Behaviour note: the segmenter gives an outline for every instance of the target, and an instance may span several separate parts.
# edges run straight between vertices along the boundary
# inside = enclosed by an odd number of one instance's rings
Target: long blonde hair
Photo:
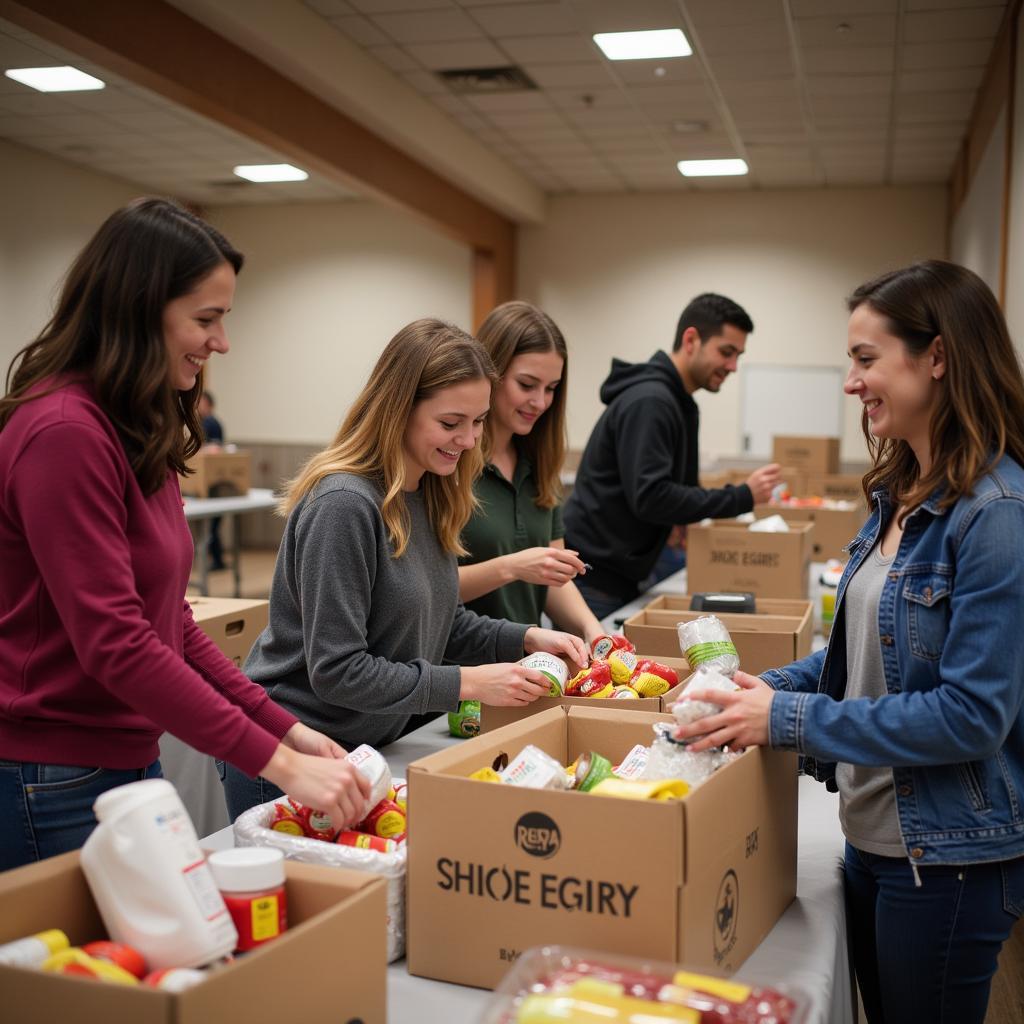
[[[560,504],[562,493],[559,477],[567,446],[566,432],[565,387],[568,365],[567,347],[562,333],[552,319],[540,309],[524,301],[511,301],[495,307],[478,329],[478,338],[492,359],[499,375],[504,376],[513,359],[520,354],[539,352],[555,352],[563,361],[562,385],[555,390],[552,404],[538,420],[533,430],[520,441],[533,466],[538,492],[537,507],[550,509]],[[490,418],[485,424],[482,445],[483,459],[491,459],[493,432]]]
[[[396,558],[401,557],[409,544],[410,520],[404,496],[406,478],[403,444],[406,427],[415,405],[444,389],[468,381],[486,379],[493,385],[496,377],[491,360],[480,343],[459,328],[437,319],[423,318],[403,327],[389,342],[331,444],[310,459],[289,485],[278,511],[285,516],[326,476],[337,473],[350,473],[374,479],[384,490],[381,512]],[[428,517],[444,550],[456,555],[466,554],[459,536],[475,507],[471,484],[482,468],[482,455],[479,446],[463,453],[453,474],[445,476],[425,472],[421,485]]]

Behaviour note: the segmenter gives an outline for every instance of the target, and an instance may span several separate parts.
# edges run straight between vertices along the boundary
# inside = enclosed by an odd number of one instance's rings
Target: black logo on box
[[[515,826],[515,842],[524,852],[535,857],[548,859],[559,851],[561,843],[561,835],[558,825],[548,816],[540,812],[528,812],[519,818]]]
[[[736,945],[739,907],[738,896],[739,892],[738,879],[734,871],[730,869],[725,874],[720,884],[715,904],[713,933],[716,963],[720,964]]]

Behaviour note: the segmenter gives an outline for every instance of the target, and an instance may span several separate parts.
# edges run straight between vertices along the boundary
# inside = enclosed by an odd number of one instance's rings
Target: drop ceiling
[[[947,181],[1007,5],[987,0],[475,0],[303,0],[331,32],[357,46],[547,193],[903,184]],[[109,82],[102,92],[43,95],[0,77],[0,137],[201,203],[264,202],[341,198],[353,194],[324,178],[270,185],[234,185],[230,168],[238,163],[277,162],[287,158],[0,20],[0,60],[5,66],[67,62]],[[595,32],[671,27],[683,28],[695,52],[689,58],[609,62],[590,39]],[[453,93],[437,71],[517,64],[537,86],[535,90],[475,95]],[[683,179],[674,167],[678,160],[740,156],[748,161],[751,173],[744,179]]]

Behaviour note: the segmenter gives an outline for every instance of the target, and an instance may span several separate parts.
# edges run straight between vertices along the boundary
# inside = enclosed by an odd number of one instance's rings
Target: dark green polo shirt
[[[480,507],[463,529],[462,540],[470,554],[460,560],[462,564],[473,564],[535,546],[549,546],[551,541],[564,538],[561,507],[546,509],[536,506],[537,486],[530,460],[520,452],[512,482],[508,481],[496,467],[488,463],[473,488]],[[539,624],[548,590],[546,586],[515,581],[465,604],[467,608],[480,614],[521,623]]]

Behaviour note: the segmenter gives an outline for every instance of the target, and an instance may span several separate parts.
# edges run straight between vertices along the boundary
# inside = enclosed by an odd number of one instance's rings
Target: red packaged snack
[[[635,647],[625,636],[618,634],[602,635],[595,638],[590,646],[593,658],[602,660],[606,659],[615,650],[625,650],[635,654]]]
[[[391,838],[406,831],[406,815],[402,808],[394,801],[386,799],[376,805],[367,817],[355,827],[356,831],[367,833],[387,838]]]
[[[583,697],[599,692],[610,686],[612,682],[611,668],[606,661],[595,661],[588,667],[566,682],[564,692],[565,696]]]
[[[132,947],[122,943],[105,940],[98,940],[82,945],[82,950],[94,958],[112,963],[140,979],[146,975],[147,971],[145,960],[140,952]]]
[[[302,805],[297,815],[303,826],[305,833],[308,837],[332,842],[337,831],[326,813]]]
[[[675,686],[679,683],[678,675],[675,670],[652,659],[645,658],[638,661],[634,674],[636,676],[646,672],[659,676],[669,684],[669,689]]]
[[[352,847],[375,850],[381,852],[394,852],[397,848],[397,841],[393,839],[351,830],[341,830],[334,841],[338,844]]]

